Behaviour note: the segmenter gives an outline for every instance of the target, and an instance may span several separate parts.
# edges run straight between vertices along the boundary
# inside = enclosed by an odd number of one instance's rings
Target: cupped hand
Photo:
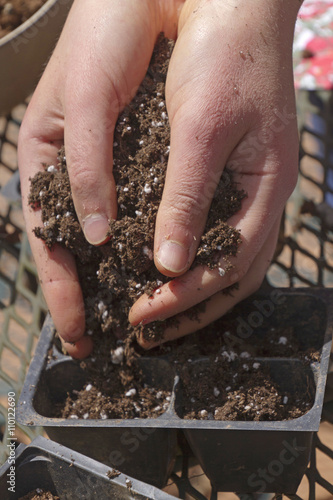
[[[183,2],[179,0],[160,2],[148,0],[75,0],[58,43],[28,107],[20,131],[18,152],[24,213],[27,231],[45,297],[57,330],[69,354],[76,357],[85,357],[93,349],[90,337],[84,336],[85,320],[83,300],[74,261],[69,252],[57,245],[51,252],[32,233],[34,227],[42,225],[39,212],[28,207],[29,179],[43,168],[42,163],[56,164],[58,150],[64,142],[75,208],[87,240],[93,244],[99,245],[105,241],[110,219],[117,216],[117,203],[115,186],[112,174],[113,156],[113,131],[119,112],[133,97],[147,70],[157,36],[162,30],[170,39],[176,36],[178,11]]]

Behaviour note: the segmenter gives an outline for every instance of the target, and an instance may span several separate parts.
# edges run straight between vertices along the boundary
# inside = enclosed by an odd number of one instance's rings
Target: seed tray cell
[[[17,410],[18,419],[22,424],[44,426],[50,438],[141,480],[159,487],[166,484],[175,459],[177,432],[183,432],[194,454],[216,490],[246,493],[261,491],[294,494],[309,462],[313,434],[318,430],[321,416],[332,334],[332,302],[333,292],[328,289],[280,289],[280,305],[276,303],[273,311],[268,314],[268,307],[273,291],[262,292],[246,300],[241,317],[250,325],[250,312],[259,311],[263,320],[257,328],[252,327],[251,342],[258,341],[273,328],[292,325],[302,340],[301,350],[315,347],[321,353],[318,362],[305,363],[293,358],[260,357],[257,361],[267,366],[273,379],[292,394],[296,388],[310,391],[313,403],[308,412],[301,417],[285,421],[227,421],[183,419],[182,382],[176,366],[166,359],[140,358],[147,378],[164,381],[165,387],[173,390],[169,409],[157,418],[117,419],[94,420],[53,418],[51,413],[54,405],[64,400],[66,393],[72,389],[81,389],[87,381],[79,363],[59,352],[53,343],[54,327],[49,317],[46,321],[26,379]],[[319,319],[310,332],[308,320],[309,310],[316,311]],[[208,363],[204,357],[193,362]],[[263,479],[264,469],[267,477]]]

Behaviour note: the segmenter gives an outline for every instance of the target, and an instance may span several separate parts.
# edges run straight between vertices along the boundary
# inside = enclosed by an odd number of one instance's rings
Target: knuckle
[[[184,225],[188,225],[189,220],[193,220],[202,215],[203,210],[202,205],[199,198],[192,192],[183,190],[185,191],[176,193],[173,197],[172,203],[169,208],[170,215]]]
[[[94,171],[86,168],[86,166],[76,163],[71,166],[69,172],[71,188],[76,197],[79,197],[84,199],[88,197],[89,193],[97,193],[98,183],[98,179]]]

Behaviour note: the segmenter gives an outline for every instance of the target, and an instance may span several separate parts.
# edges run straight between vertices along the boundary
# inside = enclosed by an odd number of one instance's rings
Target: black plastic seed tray
[[[128,500],[132,499],[141,500],[171,500],[175,498],[150,485],[129,477],[110,469],[109,467],[59,444],[39,436],[28,446],[22,444],[17,448],[14,467],[15,473],[11,477],[12,487],[9,482],[9,471],[10,465],[8,461],[0,468],[0,500],[16,500],[30,492],[38,489],[42,489],[56,495],[62,500],[92,500],[97,498],[101,500]],[[113,478],[111,473],[115,473]]]
[[[95,420],[50,418],[52,407],[66,397],[66,393],[72,389],[81,389],[87,381],[79,363],[57,351],[53,345],[54,330],[50,318],[46,321],[22,391],[17,411],[19,423],[43,426],[51,438],[141,480],[161,487],[165,484],[170,473],[175,456],[177,430],[182,431],[215,490],[220,491],[235,491],[239,493],[268,492],[294,494],[302,478],[309,460],[313,435],[318,430],[321,417],[332,335],[332,307],[333,289],[269,289],[251,297],[238,306],[238,318],[243,337],[246,331],[258,343],[273,328],[293,327],[299,340],[301,350],[305,352],[310,346],[320,350],[320,361],[304,364],[298,359],[266,357],[257,360],[267,366],[273,379],[291,394],[296,388],[309,392],[313,402],[308,412],[301,417],[286,421],[237,421],[191,420],[183,419],[182,390],[182,381],[177,372],[177,367],[164,359],[143,358],[142,362],[147,378],[163,381],[165,387],[173,390],[169,409],[157,419]],[[314,312],[317,320],[310,323],[307,319]],[[207,363],[204,358],[193,362]]]

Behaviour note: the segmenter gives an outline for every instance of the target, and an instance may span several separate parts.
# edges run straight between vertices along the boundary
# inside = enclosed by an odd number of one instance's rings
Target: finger
[[[179,326],[166,329],[162,340],[158,342],[151,342],[145,339],[141,336],[138,340],[139,344],[146,349],[155,347],[160,344],[189,334],[203,328],[223,315],[239,302],[256,291],[260,286],[273,257],[279,230],[280,222],[279,218],[274,224],[261,250],[255,258],[250,269],[244,278],[240,280],[238,289],[227,295],[219,292],[214,295],[206,302],[204,312],[198,314],[198,319],[194,320],[185,314],[179,315]]]
[[[212,77],[211,67],[219,67],[219,61],[211,56],[207,62],[210,38],[200,47],[200,58],[189,50],[193,36],[191,28],[182,32],[176,44],[170,63],[167,82],[166,96],[171,128],[170,152],[164,190],[156,221],[155,240],[155,264],[161,273],[173,277],[182,274],[189,268],[194,258],[205,224],[210,205],[227,159],[246,131],[245,125],[241,123],[238,127],[234,127],[238,105],[226,112],[223,104],[224,82]]]
[[[114,0],[110,9],[110,2],[105,0],[97,4],[91,0],[76,3],[68,22],[66,37],[61,41],[68,46],[71,42],[73,32],[79,28],[83,35],[80,44],[71,45],[71,51],[69,55],[69,68],[74,68],[66,77],[64,96],[65,114],[65,139],[66,155],[73,198],[77,214],[87,240],[92,244],[99,245],[106,241],[110,219],[116,218],[117,206],[115,183],[112,173],[114,127],[120,111],[133,97],[146,72],[153,49],[157,33],[151,9],[147,7],[147,2],[123,2],[123,0]],[[87,17],[87,4],[91,9],[91,16]]]
[[[93,344],[92,339],[88,336],[83,336],[78,342],[72,343],[65,342],[61,339],[64,350],[67,354],[76,359],[83,359],[87,357],[91,353],[93,348]]]
[[[83,302],[81,290],[76,272],[74,259],[69,252],[57,245],[51,252],[41,240],[36,238],[33,232],[33,228],[42,226],[40,214],[28,206],[28,197],[30,186],[29,177],[33,177],[40,169],[43,162],[55,165],[57,156],[57,147],[51,146],[47,143],[37,141],[25,130],[27,125],[23,124],[19,141],[18,154],[20,170],[23,209],[25,217],[26,229],[35,261],[43,292],[51,314],[58,332],[65,339],[69,341],[76,341],[83,335],[85,322]],[[33,113],[33,108],[26,113]]]
[[[43,169],[43,164],[56,165],[58,151],[63,143],[63,136],[64,124],[62,107],[55,90],[61,87],[61,73],[56,59],[53,59],[41,80],[32,98],[21,126],[18,145],[18,160],[20,172],[23,211],[25,219],[26,229],[43,291],[46,301],[58,332],[64,339],[72,342],[78,340],[83,335],[85,327],[84,309],[82,294],[76,271],[74,259],[69,252],[57,245],[50,251],[33,233],[34,228],[43,226],[40,213],[28,205],[28,199],[30,188],[30,178]]]

